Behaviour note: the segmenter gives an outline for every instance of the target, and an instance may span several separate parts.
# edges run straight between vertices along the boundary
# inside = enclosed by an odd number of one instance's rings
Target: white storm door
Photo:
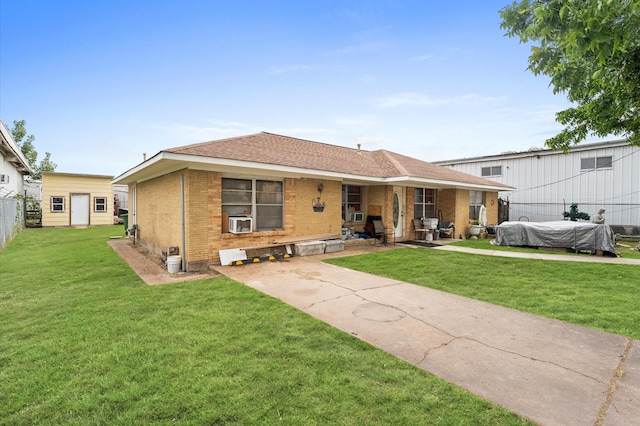
[[[394,233],[394,237],[399,238],[404,237],[404,203],[406,191],[406,188],[394,186],[393,190],[392,209],[392,214]]]
[[[88,194],[71,194],[71,226],[89,225],[89,220],[90,198]]]

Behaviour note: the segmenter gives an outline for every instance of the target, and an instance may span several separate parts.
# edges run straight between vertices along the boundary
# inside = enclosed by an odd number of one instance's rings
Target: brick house
[[[312,236],[327,235],[339,236],[343,227],[353,227],[358,231],[363,232],[367,215],[380,216],[390,234],[398,240],[415,239],[412,218],[436,217],[456,223],[456,235],[467,233],[470,209],[475,208],[474,201],[480,199],[486,205],[488,223],[497,223],[497,193],[509,187],[490,180],[456,171],[385,150],[370,151],[348,148],[262,132],[262,133],[165,149],[114,179],[112,183],[129,185],[129,224],[136,224],[138,240],[153,252],[161,253],[171,246],[178,246],[188,272],[206,268],[209,263],[220,263],[219,250],[265,246]],[[236,217],[251,218],[250,229],[233,229]]]

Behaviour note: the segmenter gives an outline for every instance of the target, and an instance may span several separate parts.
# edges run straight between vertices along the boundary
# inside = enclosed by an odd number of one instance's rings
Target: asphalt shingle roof
[[[211,141],[162,150],[172,153],[259,163],[372,177],[384,178],[403,177],[412,177],[480,185],[503,186],[497,182],[457,171],[386,150],[369,151],[344,147],[263,132],[262,133]]]

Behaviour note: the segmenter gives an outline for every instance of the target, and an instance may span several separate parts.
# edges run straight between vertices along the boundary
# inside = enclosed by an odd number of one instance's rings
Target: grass
[[[529,423],[513,414],[321,322],[281,302],[224,277],[160,286],[146,286],[106,243],[109,235],[122,233],[121,226],[80,229],[26,229],[0,252],[0,424],[6,425],[257,424],[309,425],[332,424],[358,425],[377,424],[516,425]]]
[[[452,245],[471,248],[492,250],[501,251],[506,251],[525,252],[536,253],[557,254],[583,256],[585,255],[567,252],[561,252],[550,250],[522,247],[500,246],[491,245],[491,239],[468,239],[466,240],[458,241],[450,244]],[[616,250],[621,258],[640,259],[640,251],[634,249],[638,246],[638,242],[628,241],[619,241]]]
[[[405,248],[384,252],[326,260],[332,264],[412,283],[532,313],[614,333],[640,340],[640,283],[639,279],[640,265],[630,265],[548,261],[468,254],[421,248]]]

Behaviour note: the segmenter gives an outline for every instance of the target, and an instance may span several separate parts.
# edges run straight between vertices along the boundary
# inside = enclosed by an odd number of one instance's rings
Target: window
[[[502,174],[502,166],[492,166],[490,167],[482,167],[481,170],[481,176],[485,177],[492,176],[501,176]]]
[[[51,197],[51,212],[64,212],[65,210],[65,197]]]
[[[283,198],[284,200],[283,182],[279,181],[273,181],[249,179],[240,179],[222,178],[222,212],[227,213],[231,216],[252,216],[254,219],[255,230],[270,230],[283,228]]]
[[[602,157],[597,157],[581,158],[581,170],[591,170],[603,168],[612,168],[612,156],[604,156]]]
[[[350,220],[350,213],[355,212],[361,212],[363,204],[363,197],[364,189],[362,186],[346,185],[342,185],[342,216],[343,220]]]
[[[435,190],[426,188],[414,188],[414,219],[431,218],[436,218],[435,209]]]
[[[256,183],[256,229],[261,230],[283,228],[283,182],[275,181],[264,181],[258,180]]]
[[[107,210],[107,198],[105,197],[94,197],[94,212],[106,212]]]
[[[485,193],[482,191],[469,191],[469,220],[479,220],[479,215],[480,208],[484,203]]]

